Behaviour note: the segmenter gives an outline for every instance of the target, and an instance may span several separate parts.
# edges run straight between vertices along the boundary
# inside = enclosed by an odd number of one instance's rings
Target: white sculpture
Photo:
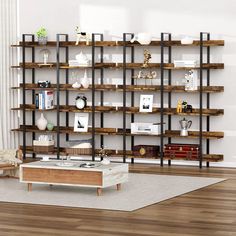
[[[90,45],[89,44],[90,37],[89,34],[85,32],[81,32],[79,26],[77,26],[76,29],[76,41],[75,45],[78,45],[81,40],[86,40],[86,45]]]
[[[89,88],[89,80],[87,76],[87,70],[85,70],[84,75],[84,76],[81,80],[81,85],[84,86],[82,87],[86,89]]]
[[[152,38],[150,34],[148,33],[139,33],[137,34],[132,38],[130,42],[133,43],[134,43],[135,40],[139,42],[139,43],[143,45],[147,45],[151,43],[151,38]]]
[[[185,75],[184,83],[185,85],[185,90],[189,91],[193,91],[198,89],[197,73],[197,70],[191,70],[186,74]]]
[[[80,53],[75,56],[76,60],[77,61],[79,66],[89,66],[89,60],[86,55],[82,53],[82,50]]]

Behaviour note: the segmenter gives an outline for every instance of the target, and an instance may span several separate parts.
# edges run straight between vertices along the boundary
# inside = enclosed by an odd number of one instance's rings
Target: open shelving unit
[[[100,146],[104,147],[104,136],[110,135],[112,136],[117,135],[122,136],[123,142],[123,150],[106,149],[108,154],[115,157],[123,157],[123,163],[130,157],[132,164],[136,158],[142,157],[133,155],[132,150],[135,144],[135,136],[152,136],[160,139],[160,154],[153,159],[159,158],[162,167],[165,159],[170,166],[173,158],[169,159],[164,156],[163,148],[165,143],[172,143],[174,138],[198,139],[200,147],[199,166],[201,168],[203,162],[209,163],[223,160],[223,154],[210,154],[210,140],[215,139],[220,139],[224,137],[224,132],[210,131],[210,116],[220,116],[224,114],[224,109],[214,109],[210,107],[210,94],[224,92],[224,86],[212,86],[210,83],[210,69],[224,69],[224,63],[210,63],[210,48],[213,46],[224,46],[224,40],[210,40],[210,33],[200,33],[200,40],[196,40],[190,45],[182,45],[180,40],[172,40],[171,34],[161,33],[161,40],[154,41],[144,47],[160,48],[160,63],[149,63],[149,68],[160,70],[160,85],[136,85],[133,76],[136,70],[142,68],[142,63],[135,63],[135,47],[143,47],[138,42],[130,43],[130,39],[134,36],[132,33],[123,33],[123,41],[104,41],[102,34],[92,34],[92,40],[88,46],[85,42],[81,42],[76,46],[74,41],[69,41],[68,34],[57,34],[57,41],[48,41],[46,47],[52,47],[56,49],[56,62],[49,62],[51,66],[42,66],[42,62],[35,62],[35,49],[42,46],[35,41],[34,35],[24,34],[20,43],[12,47],[22,47],[22,62],[16,66],[11,67],[22,69],[22,83],[12,89],[22,89],[22,104],[17,108],[12,108],[12,110],[21,110],[23,115],[22,118],[22,123],[19,128],[13,129],[14,132],[22,132],[23,136],[22,143],[23,156],[26,157],[26,154],[31,154],[35,157],[35,153],[32,146],[26,146],[26,133],[32,133],[32,141],[37,133],[49,133],[56,134],[57,138],[57,144],[54,150],[51,154],[56,154],[58,158],[62,155],[66,155],[66,149],[60,146],[60,134],[66,134],[66,141],[69,141],[69,135],[74,134],[73,127],[69,127],[70,113],[81,112],[86,112],[91,113],[92,119],[92,127],[85,133],[78,134],[88,134],[92,136],[92,160],[95,160],[99,150],[95,148],[97,138],[100,138]],[[131,130],[127,128],[127,116],[133,123],[136,114],[140,114],[139,107],[134,106],[135,92],[151,92],[160,97],[160,107],[154,107],[152,113],[141,113],[144,114],[156,114],[159,119],[161,124],[161,135],[137,134],[131,134]],[[72,67],[68,65],[70,47],[87,47],[91,48],[92,62],[91,66],[86,68],[92,70],[92,83],[88,89],[80,88],[73,88],[69,81],[69,69],[86,69],[83,67]],[[57,104],[54,109],[48,110],[42,110],[36,109],[34,98],[37,90],[47,90],[47,88],[38,88],[35,79],[35,69],[55,70],[57,79],[56,83],[52,84],[48,90],[53,90],[56,95],[56,100]],[[188,47],[186,46],[199,47],[199,59],[200,63],[199,67],[188,68],[184,67],[174,67],[172,60],[172,47]],[[185,91],[184,86],[176,85],[172,85],[173,70],[189,70],[194,69],[199,70],[199,76],[200,85],[198,91]],[[177,113],[175,107],[172,107],[172,93],[191,93],[199,95],[199,108],[194,108],[192,113]],[[181,137],[179,130],[172,130],[172,116],[195,116],[199,117],[199,131],[189,131],[188,137]],[[52,112],[56,113],[57,126],[51,131],[42,131],[37,128],[35,124],[35,116],[36,112]],[[92,98],[92,105],[82,110],[78,110],[74,105],[69,105],[69,92],[91,92]],[[112,62],[107,63],[103,61],[105,47],[122,47],[123,51],[123,62],[116,63]],[[123,85],[104,84],[104,69],[118,69],[123,71]],[[104,127],[104,113],[121,113],[123,116],[123,127],[119,128]],[[104,106],[104,93],[107,91],[113,91],[118,93],[122,93],[123,101],[123,106]],[[32,104],[26,104],[26,91],[32,91]],[[26,124],[26,112],[32,112],[32,117],[31,124]],[[31,49],[31,62],[26,61],[26,49]],[[66,113],[65,125],[61,125],[60,118],[60,113]],[[95,127],[95,114],[99,115],[100,122],[100,127]],[[60,100],[60,96],[62,92],[66,94],[65,104],[61,104]],[[99,93],[100,105],[95,106],[95,93]],[[31,81],[26,80],[26,70],[31,70]],[[166,92],[168,101],[168,107],[164,107],[164,95]],[[131,106],[127,106],[127,93],[131,94],[130,98]],[[129,137],[131,145],[131,150],[127,150],[127,138]],[[206,77],[207,85],[203,86],[204,71],[206,71]],[[101,79],[99,84],[96,83],[96,76],[98,72]],[[61,70],[65,70],[65,78],[61,78]],[[164,132],[163,122],[167,122],[167,128]],[[206,96],[206,107],[203,103],[203,96]],[[206,130],[203,130],[203,123],[206,119]],[[206,149],[203,153],[203,142],[206,142]],[[206,62],[204,62],[204,48],[206,51]],[[61,50],[65,50],[63,62]],[[164,84],[164,80],[167,75],[168,84]],[[99,61],[96,61],[97,54],[101,55]],[[176,158],[177,161],[182,158]]]

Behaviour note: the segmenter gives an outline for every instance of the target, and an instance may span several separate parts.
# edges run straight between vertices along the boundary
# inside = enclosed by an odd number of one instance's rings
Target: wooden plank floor
[[[72,208],[23,204],[0,203],[0,236],[9,236],[56,235],[65,236],[69,235],[90,236],[147,236],[151,235],[160,236],[199,236],[203,235],[216,236],[236,236],[236,169],[211,168],[199,170],[198,168],[188,167],[166,167],[162,168],[158,166],[142,165],[136,164],[130,167],[131,172],[178,175],[197,176],[228,178],[227,180],[218,184],[196,191],[132,212],[126,212]]]

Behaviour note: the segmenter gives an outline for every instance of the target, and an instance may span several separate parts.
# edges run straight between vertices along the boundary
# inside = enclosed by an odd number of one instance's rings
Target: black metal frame
[[[57,91],[56,89],[57,97],[57,137],[57,159],[60,159],[60,48],[63,47],[59,44],[61,43],[60,39],[61,37],[65,37],[65,41],[68,41],[68,34],[57,34],[56,37],[57,41],[56,46],[56,69],[57,87]],[[66,125],[69,125],[69,115],[70,114],[66,113]],[[69,78],[69,72],[70,71],[66,70],[66,82],[68,82]],[[68,62],[68,57],[69,57],[68,53],[68,49],[66,46],[66,62]],[[66,94],[66,104],[68,105],[69,100],[68,98],[68,94]],[[70,136],[65,137],[68,139],[69,137]]]
[[[95,55],[96,57],[96,48],[100,48],[100,63],[104,63],[103,62],[104,49],[103,46],[96,46],[96,36],[98,36],[101,38],[98,40],[103,41],[103,34],[99,33],[93,33],[92,36],[92,160],[95,161],[96,154],[96,150],[95,131],[95,94],[96,90],[95,89],[95,77],[96,75],[95,70],[97,69],[96,66]],[[100,69],[101,84],[105,83],[104,82],[104,70],[102,66]],[[104,115],[102,111],[100,114],[100,125],[103,129],[104,125]],[[104,103],[104,93],[102,90],[100,93],[100,101],[102,107]],[[104,146],[104,137],[102,134],[100,137],[100,145],[102,149]]]
[[[210,40],[210,33],[206,32],[200,32],[200,85],[199,89],[200,93],[199,98],[200,109],[199,124],[199,141],[200,151],[199,164],[199,168],[202,168],[203,157],[202,144],[202,134],[203,130],[202,126],[203,122],[202,112],[203,106],[203,94],[202,90],[203,82],[203,73],[204,53],[204,44],[203,46],[204,40],[204,36],[206,36],[206,40]],[[206,106],[208,110],[210,107],[210,93],[207,93],[206,96]],[[210,152],[210,140],[208,139],[206,139],[206,154],[209,154]],[[206,121],[206,130],[209,131],[210,131],[210,118],[211,117],[207,116]],[[210,46],[207,46],[207,63],[210,63]],[[210,86],[210,69],[207,69],[207,86]],[[209,162],[207,162],[206,164],[208,168],[209,166]]]
[[[123,33],[123,162],[126,163],[126,91],[127,79],[126,81],[127,76],[126,75],[127,69],[126,65],[127,61],[126,55],[127,49],[127,47],[131,47],[131,62],[134,62],[134,50],[133,46],[127,45],[127,38],[129,35],[132,39],[134,35],[133,33]],[[134,78],[133,80],[134,71],[135,70],[131,69],[131,84],[134,84]],[[134,92],[132,92],[131,95],[131,106],[133,106],[134,102]],[[134,137],[131,137],[131,149],[133,149],[134,143]],[[131,117],[131,122],[135,121],[134,120],[134,114],[132,114]],[[134,163],[134,159],[132,157],[131,159],[131,163]]]
[[[172,53],[172,49],[170,44],[166,44],[165,36],[168,36],[168,41],[171,41],[171,34],[169,33],[161,33],[161,62],[160,66],[161,72],[161,77],[160,96],[160,101],[161,105],[160,110],[160,120],[161,126],[160,145],[160,165],[163,166],[164,164],[164,150],[163,152],[164,144],[164,79],[165,75],[164,62],[164,50],[166,46],[168,49],[168,63],[171,63],[172,57],[171,59]],[[171,85],[172,77],[172,73],[170,69],[168,72],[168,84]],[[168,95],[168,107],[171,108],[171,92],[169,92]],[[171,129],[171,115],[168,115],[168,129]],[[168,138],[168,142],[171,143],[171,138]],[[171,165],[171,161],[169,159],[168,164]]]
[[[31,41],[33,44],[35,40],[35,36],[32,34],[23,34],[22,37],[22,63],[23,67],[22,72],[23,94],[23,115],[22,119],[23,127],[23,141],[22,139],[23,145],[23,157],[25,160],[26,156],[26,111],[25,107],[26,103],[26,90],[25,86],[26,82],[26,70],[25,66],[26,60],[26,48],[31,48],[32,52],[31,53],[31,60],[33,64],[35,61],[35,48],[33,47],[27,46],[25,45],[26,39],[26,37],[31,37]],[[33,67],[32,72],[32,83],[35,83],[35,70]],[[32,125],[35,125],[35,111],[32,111]],[[35,91],[32,91],[32,104],[35,104]],[[35,138],[35,132],[32,132],[32,140],[36,139]],[[33,153],[33,158],[35,157],[35,153]]]
[[[161,131],[160,140],[160,165],[164,166],[164,158],[163,154],[164,140],[164,90],[165,64],[164,62],[165,48],[168,48],[168,63],[171,63],[172,59],[172,48],[170,43],[171,39],[171,33],[161,33],[161,51],[160,55],[161,59],[160,68],[161,75],[160,98],[161,103],[160,112]],[[203,96],[204,48],[206,48],[206,62],[210,64],[210,46],[204,46],[204,40],[210,40],[210,33],[202,32],[200,34],[200,74],[199,79],[200,83],[199,90],[199,144],[200,148],[199,163],[199,168],[202,168],[203,156]],[[96,46],[96,36],[100,37],[99,41],[103,41],[103,34],[93,33],[92,36],[92,160],[95,161],[96,154],[95,135],[95,93],[96,95],[95,83],[96,69],[100,69],[101,83],[102,85],[104,82],[104,68],[102,67],[97,68],[95,59],[96,52],[96,48],[100,48],[100,63],[103,63],[104,46]],[[57,85],[56,89],[57,97],[57,158],[60,159],[60,48],[65,47],[65,62],[68,63],[69,57],[69,50],[68,46],[63,46],[60,42],[69,42],[68,34],[57,34],[56,53],[56,65],[57,73],[56,71]],[[126,152],[127,154],[126,145],[126,107],[127,63],[127,48],[131,48],[131,63],[134,63],[134,46],[127,42],[127,38],[135,35],[132,33],[124,33],[123,36],[123,162],[126,162]],[[23,68],[22,72],[23,92],[23,116],[22,120],[23,124],[23,157],[26,158],[26,107],[25,109],[26,101],[26,70],[25,66],[26,62],[26,48],[32,48],[31,57],[32,64],[35,62],[35,47],[26,44],[26,37],[30,37],[33,44],[35,41],[35,36],[32,34],[22,34],[22,62]],[[206,93],[206,108],[210,109],[210,93]],[[206,154],[210,154],[210,140],[206,138]],[[210,86],[210,69],[206,69],[207,86]],[[100,125],[102,129],[104,126],[104,113],[100,112]],[[172,81],[172,71],[168,69],[168,85],[171,85]],[[210,132],[210,117],[206,116],[206,130]],[[100,91],[100,97],[101,107],[104,103],[104,91]],[[65,76],[65,82],[69,84],[69,69],[66,69]],[[171,108],[171,92],[168,92],[168,108]],[[131,69],[131,84],[134,85],[134,69]],[[104,147],[104,136],[100,135],[100,142],[101,148]],[[35,83],[35,69],[32,67],[32,83]],[[131,106],[134,107],[134,90],[131,93]],[[171,115],[168,115],[168,129],[171,130]],[[35,111],[32,111],[32,125],[35,125]],[[69,112],[66,112],[66,126],[69,126]],[[35,104],[35,91],[32,89],[32,103]],[[66,90],[66,105],[69,105],[69,94]],[[131,149],[133,149],[134,143],[134,136],[131,136]],[[134,122],[135,115],[131,113],[131,122]],[[35,140],[35,132],[32,132],[32,139]],[[65,37],[64,41],[59,40],[61,37]],[[69,138],[69,134],[68,133],[66,137],[67,142]],[[168,143],[171,143],[171,138],[168,138]],[[134,158],[131,158],[131,163],[134,163]],[[171,165],[171,161],[168,159],[168,165]],[[209,167],[209,161],[205,164]],[[168,40],[164,39],[168,36]],[[33,153],[33,157],[35,157],[35,153]]]

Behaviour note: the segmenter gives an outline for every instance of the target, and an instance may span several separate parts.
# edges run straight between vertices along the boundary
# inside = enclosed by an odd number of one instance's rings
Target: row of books
[[[39,93],[35,94],[35,101],[36,109],[44,110],[45,109],[53,109],[54,107],[54,96],[53,91],[40,91]]]

